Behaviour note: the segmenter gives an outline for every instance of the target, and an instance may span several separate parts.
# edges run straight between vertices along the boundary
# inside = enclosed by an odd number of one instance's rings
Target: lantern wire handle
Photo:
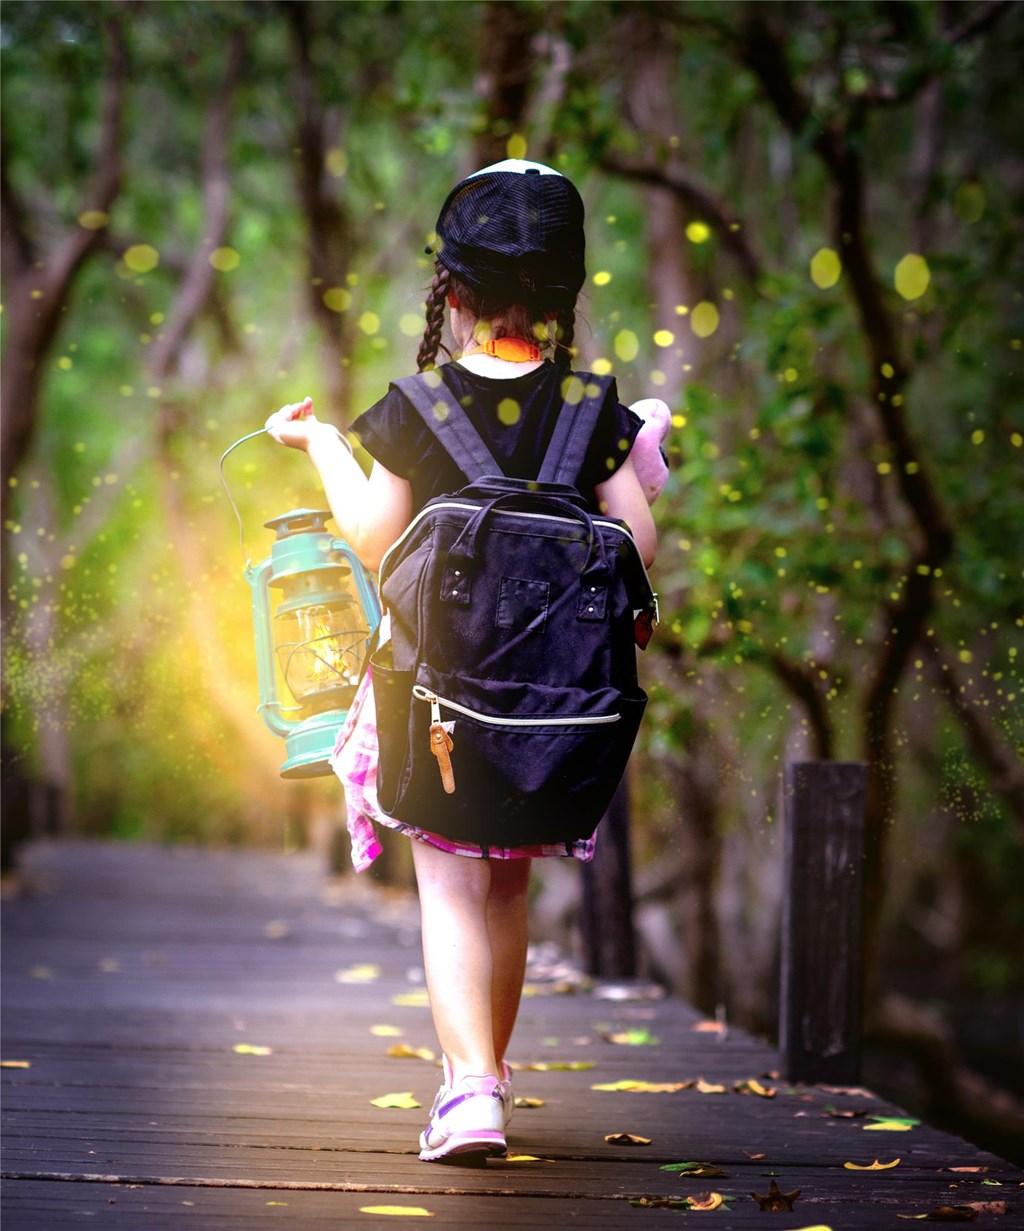
[[[240,512],[233,498],[227,482],[224,467],[225,460],[237,448],[244,443],[259,436],[266,434],[268,429],[264,427],[243,436],[228,447],[221,456],[219,462],[219,470],[221,481],[239,527],[240,547],[247,570],[251,562],[246,550],[244,535],[244,527]],[[342,432],[332,425],[333,429],[350,454],[354,456],[352,446]]]
[[[227,482],[224,470],[224,464],[226,459],[234,450],[247,441],[266,433],[267,429],[265,427],[244,436],[228,447],[220,457],[219,470],[221,481],[239,527],[240,546],[246,568],[250,566],[250,560],[246,550],[244,535],[244,525],[238,508],[233,498]]]

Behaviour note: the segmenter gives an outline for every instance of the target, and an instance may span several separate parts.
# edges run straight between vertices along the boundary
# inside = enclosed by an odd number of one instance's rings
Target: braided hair
[[[553,348],[555,363],[569,365],[574,357],[575,305],[560,297],[558,301],[545,304],[535,290],[533,280],[524,270],[519,274],[525,302],[513,303],[500,302],[475,289],[453,274],[437,258],[435,272],[425,303],[426,324],[417,357],[418,371],[434,366],[439,349],[450,355],[442,339],[448,293],[454,293],[468,312],[478,319],[495,322],[495,337],[512,336]]]
[[[435,272],[426,301],[426,325],[417,357],[418,372],[434,366],[439,349],[444,349],[446,354],[451,354],[441,341],[445,318],[446,300],[451,280],[451,275],[447,268],[439,261],[435,261]]]

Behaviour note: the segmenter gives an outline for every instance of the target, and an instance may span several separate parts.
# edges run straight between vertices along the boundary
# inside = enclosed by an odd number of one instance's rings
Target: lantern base
[[[331,710],[316,714],[296,724],[285,739],[287,758],[280,768],[280,775],[287,779],[302,779],[328,775],[332,773],[329,760],[333,752],[338,732],[347,717],[348,710]]]

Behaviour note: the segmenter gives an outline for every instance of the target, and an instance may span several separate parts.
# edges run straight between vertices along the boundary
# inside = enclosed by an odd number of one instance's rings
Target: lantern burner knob
[[[326,523],[332,516],[330,511],[301,508],[287,512],[264,523],[265,527],[274,530],[278,541],[299,533],[326,532]]]

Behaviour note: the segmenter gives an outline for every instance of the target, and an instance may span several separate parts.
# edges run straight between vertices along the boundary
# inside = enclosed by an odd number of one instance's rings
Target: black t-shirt
[[[550,362],[511,380],[483,377],[452,361],[437,369],[445,383],[460,402],[506,476],[536,480],[563,401],[562,385],[568,373]],[[403,394],[392,385],[386,395],[356,420],[351,429],[366,450],[388,470],[411,483],[414,514],[431,498],[456,491],[468,481]],[[612,381],[575,486],[598,512],[594,488],[617,471],[628,455],[643,421],[620,403]]]

